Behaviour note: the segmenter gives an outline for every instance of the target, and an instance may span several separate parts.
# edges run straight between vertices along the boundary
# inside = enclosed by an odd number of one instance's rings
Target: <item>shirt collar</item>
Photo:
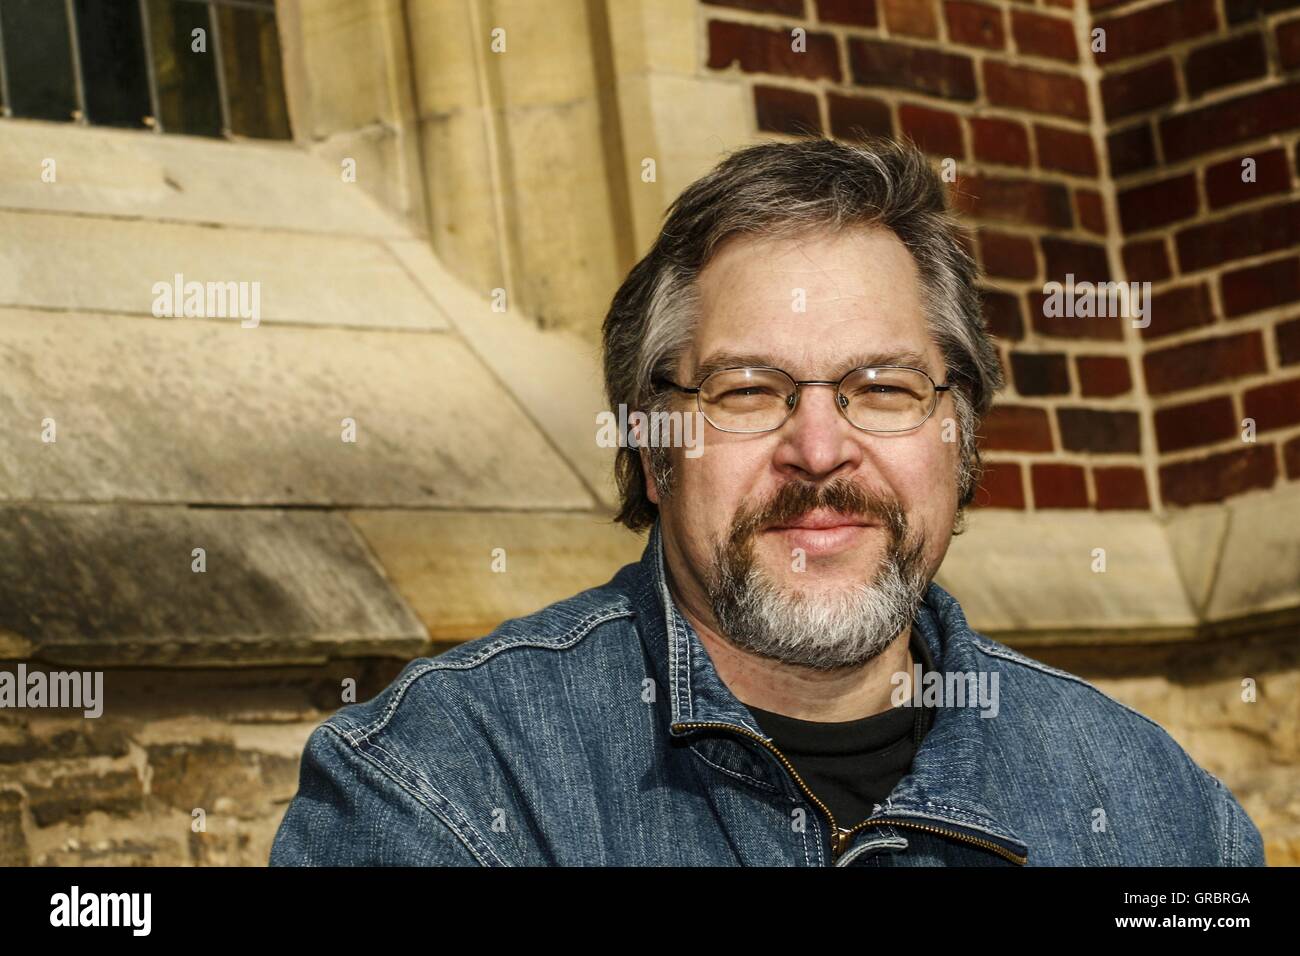
[[[989,755],[997,750],[993,743],[996,719],[983,717],[977,707],[936,707],[934,720],[914,758],[912,769],[871,817],[931,821],[945,829],[956,828],[983,839],[995,841],[1023,858],[1029,851],[1023,839],[993,812],[1004,786],[993,774]],[[741,701],[725,686],[691,623],[682,615],[669,591],[660,524],[656,518],[638,566],[637,611],[643,623],[642,631],[659,681],[666,688],[670,710],[670,736],[681,738],[692,733],[684,724],[719,724],[770,741]],[[936,670],[977,674],[988,669],[987,658],[976,653],[977,635],[971,630],[956,599],[932,581],[912,623],[928,649]]]

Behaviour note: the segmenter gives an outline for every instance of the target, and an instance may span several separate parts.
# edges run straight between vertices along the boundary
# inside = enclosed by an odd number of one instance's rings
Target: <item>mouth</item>
[[[831,511],[817,510],[770,527],[763,533],[780,535],[791,548],[799,548],[807,555],[811,556],[837,553],[859,544],[866,538],[872,528],[879,528],[879,523],[868,517],[848,515]]]

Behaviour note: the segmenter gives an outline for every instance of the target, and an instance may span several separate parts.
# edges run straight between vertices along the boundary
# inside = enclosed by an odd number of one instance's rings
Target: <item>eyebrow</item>
[[[831,371],[831,377],[836,378],[855,368],[866,366],[906,366],[921,369],[929,374],[928,361],[924,355],[910,348],[866,353],[857,353],[842,359],[838,365],[838,373]],[[713,372],[722,369],[742,367],[767,367],[782,368],[781,361],[763,353],[740,353],[723,351],[712,353],[697,365],[696,374],[696,383]]]

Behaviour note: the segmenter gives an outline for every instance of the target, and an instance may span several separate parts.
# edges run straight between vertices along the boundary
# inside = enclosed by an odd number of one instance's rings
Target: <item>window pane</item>
[[[222,63],[227,95],[231,130],[235,134],[253,137],[287,139],[291,136],[284,93],[278,36],[274,12],[221,5],[216,8],[219,25]]]
[[[77,32],[88,121],[95,124],[139,127],[147,125],[144,119],[151,115],[144,41],[138,0],[76,0]]]
[[[222,135],[222,124],[215,50],[207,5],[186,0],[149,0],[150,33],[162,126],[163,131],[216,136]],[[195,30],[201,30],[202,50],[196,50]]]
[[[14,116],[53,120],[71,120],[77,108],[69,29],[64,3],[47,0],[0,0],[0,27],[3,31],[4,49],[7,70],[10,106]]]

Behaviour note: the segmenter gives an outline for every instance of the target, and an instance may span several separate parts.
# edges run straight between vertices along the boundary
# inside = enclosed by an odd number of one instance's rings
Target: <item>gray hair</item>
[[[949,210],[943,184],[921,152],[909,143],[875,137],[855,146],[824,139],[759,144],[736,151],[682,192],[669,208],[654,247],[636,264],[614,296],[603,325],[605,388],[611,407],[652,412],[665,410],[672,395],[654,387],[656,377],[670,377],[690,345],[700,314],[697,278],[724,241],[736,236],[794,238],[864,226],[887,227],[907,246],[918,268],[930,334],[944,357],[956,407],[960,437],[958,533],[964,508],[972,501],[983,470],[975,431],[1004,382],[999,355],[982,319],[976,266],[967,250],[965,230]],[[622,505],[615,520],[636,531],[652,525],[659,510],[645,493],[645,477],[637,448],[619,447],[614,468]],[[673,475],[667,447],[649,447],[653,475],[663,495],[671,487]]]

